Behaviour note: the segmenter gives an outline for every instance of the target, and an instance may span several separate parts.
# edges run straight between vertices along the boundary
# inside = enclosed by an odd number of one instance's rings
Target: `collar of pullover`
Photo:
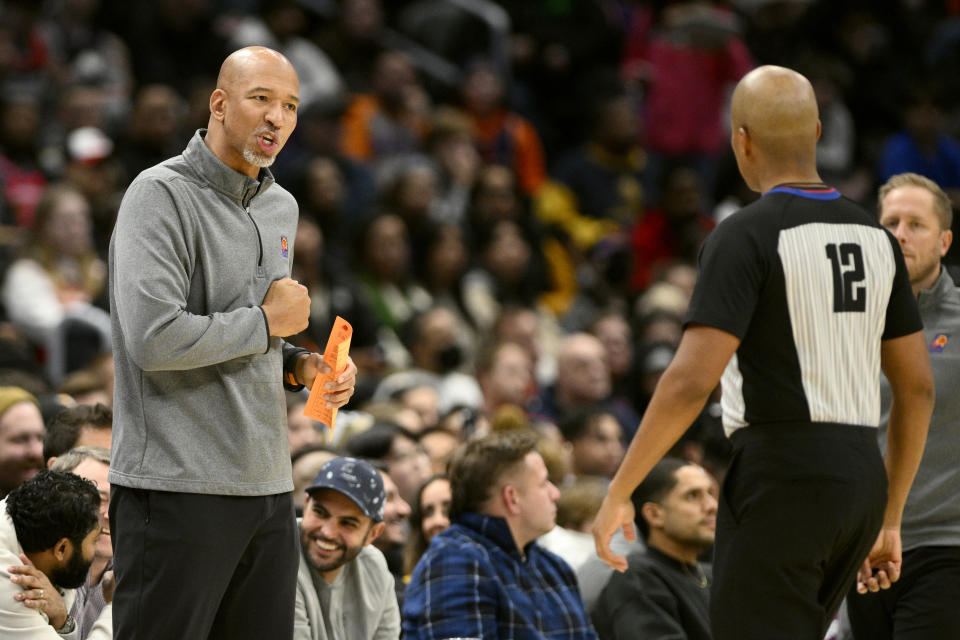
[[[940,275],[931,288],[927,290],[922,290],[918,292],[918,304],[921,309],[935,308],[949,291],[956,287],[945,266],[941,264]]]
[[[261,168],[258,180],[249,177],[225,165],[207,146],[204,141],[207,129],[198,129],[187,146],[183,154],[184,158],[197,172],[201,177],[215,189],[235,200],[245,207],[249,205],[251,200],[258,194],[266,191],[275,181],[271,172],[266,168]]]

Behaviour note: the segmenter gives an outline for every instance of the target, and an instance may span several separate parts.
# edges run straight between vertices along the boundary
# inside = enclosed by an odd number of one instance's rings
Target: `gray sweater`
[[[395,640],[400,637],[401,619],[393,579],[382,552],[371,545],[364,547],[354,559],[346,563],[332,584],[328,583],[312,568],[301,547],[297,584],[294,621],[294,640]]]
[[[919,292],[918,301],[936,387],[935,406],[922,459],[904,510],[901,533],[904,551],[924,546],[960,546],[960,420],[960,296],[960,292],[945,269],[941,269],[941,274],[931,289]],[[882,412],[879,434],[881,450],[885,451],[891,396],[889,383],[883,377],[881,386]]]
[[[276,183],[268,170],[261,170],[259,182],[227,167],[205,146],[200,129],[182,154],[142,172],[127,189],[121,204],[109,251],[109,284],[115,369],[114,420],[110,483],[134,488],[240,496],[268,495],[292,490],[282,376],[285,345],[279,338],[269,337],[264,313],[259,307],[271,283],[290,274],[298,212],[294,198]]]

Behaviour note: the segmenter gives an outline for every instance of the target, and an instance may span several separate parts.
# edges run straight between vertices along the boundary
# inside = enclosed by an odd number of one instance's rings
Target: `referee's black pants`
[[[292,638],[296,579],[299,561],[298,532],[290,493],[255,497],[240,497],[141,490],[114,485],[111,490],[110,518],[117,583],[113,603],[114,637],[120,640],[182,640],[257,639],[284,640]]]
[[[714,556],[714,579],[711,595],[711,618],[714,640],[821,640],[879,532],[886,499],[887,479],[873,428],[825,423],[752,425],[733,433],[734,454],[721,491]]]

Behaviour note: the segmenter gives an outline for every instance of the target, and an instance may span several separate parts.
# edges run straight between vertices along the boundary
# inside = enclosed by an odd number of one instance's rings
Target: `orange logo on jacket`
[[[949,338],[949,334],[937,334],[931,342],[930,344],[929,351],[932,353],[941,353],[944,349],[948,342]]]

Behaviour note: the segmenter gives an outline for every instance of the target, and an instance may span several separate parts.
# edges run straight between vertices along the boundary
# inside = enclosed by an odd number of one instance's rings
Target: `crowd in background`
[[[573,565],[592,551],[589,525],[657,381],[674,353],[696,276],[695,261],[702,239],[726,216],[754,198],[740,178],[729,145],[726,105],[731,85],[757,64],[778,64],[802,71],[815,86],[823,129],[817,163],[824,180],[872,210],[878,183],[907,170],[929,176],[960,205],[960,83],[954,70],[960,55],[960,2],[764,0],[731,1],[523,0],[457,2],[426,0],[0,0],[0,315],[0,381],[40,397],[47,419],[67,404],[111,403],[112,383],[105,259],[115,213],[126,186],[142,170],[181,152],[195,129],[205,126],[219,63],[233,49],[259,43],[283,52],[299,71],[301,95],[297,129],[271,170],[301,207],[292,274],[311,291],[311,327],[290,341],[321,352],[337,314],[354,326],[351,354],[359,369],[357,391],[333,430],[303,417],[304,393],[289,395],[289,434],[297,494],[312,480],[321,463],[336,451],[380,461],[391,480],[382,546],[396,574],[406,575],[443,519],[438,476],[460,442],[491,430],[536,429],[552,481],[562,490],[557,523],[572,535],[555,543]],[[710,403],[674,451],[722,477],[728,451],[715,403]]]

